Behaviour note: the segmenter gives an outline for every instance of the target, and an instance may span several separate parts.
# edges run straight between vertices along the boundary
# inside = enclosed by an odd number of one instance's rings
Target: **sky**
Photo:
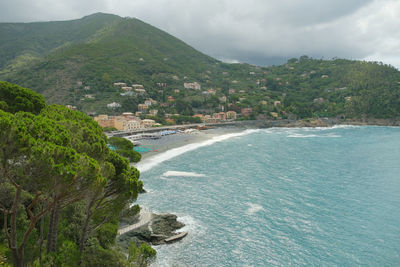
[[[260,65],[276,65],[284,63],[289,58],[307,55],[316,58],[330,59],[335,57],[342,58],[378,61],[400,68],[400,0],[150,0],[0,0],[0,22],[26,22],[76,19],[97,12],[111,13],[125,17],[135,17],[161,29],[179,38],[188,44],[206,54],[227,62],[243,62]]]

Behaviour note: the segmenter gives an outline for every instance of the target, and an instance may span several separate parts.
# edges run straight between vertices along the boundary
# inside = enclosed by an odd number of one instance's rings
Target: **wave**
[[[264,210],[264,209],[261,205],[252,203],[247,203],[249,207],[246,212],[247,214],[252,215],[260,211]]]
[[[205,177],[205,175],[203,174],[199,174],[194,172],[190,172],[172,171],[168,171],[164,173],[163,172],[162,176],[167,177]]]
[[[354,125],[334,125],[330,128],[337,129],[347,129],[360,128],[364,126]]]
[[[292,138],[315,138],[313,137],[320,138],[339,138],[342,136],[335,134],[327,134],[323,135],[311,134],[303,134],[295,133],[287,136],[287,137]]]
[[[178,216],[177,220],[185,224],[185,226],[177,231],[180,232],[184,232],[184,231],[188,232],[193,235],[195,235],[204,234],[205,230],[202,224],[191,216],[189,215],[178,215]]]
[[[258,129],[253,129],[249,130],[246,130],[242,132],[237,133],[233,133],[217,136],[210,139],[202,142],[189,144],[169,150],[163,153],[154,156],[148,159],[138,163],[136,167],[142,173],[147,171],[161,163],[183,154],[187,152],[195,150],[201,147],[208,146],[218,142],[224,141],[234,137],[238,137],[250,134],[259,131]]]
[[[333,126],[321,127],[309,127],[301,128],[302,130],[311,131],[325,131],[337,129],[350,129],[359,128],[363,126],[353,125],[331,125]]]

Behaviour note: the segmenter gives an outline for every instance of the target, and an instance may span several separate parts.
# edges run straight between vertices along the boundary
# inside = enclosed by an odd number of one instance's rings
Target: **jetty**
[[[180,233],[179,233],[171,237],[167,238],[164,240],[166,243],[170,243],[178,241],[185,237],[188,233],[189,232],[182,232]]]

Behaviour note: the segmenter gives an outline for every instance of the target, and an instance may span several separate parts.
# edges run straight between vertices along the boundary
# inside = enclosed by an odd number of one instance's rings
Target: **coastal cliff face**
[[[183,223],[178,221],[176,215],[172,214],[157,214],[152,213],[151,218],[147,223],[137,228],[131,230],[125,233],[118,236],[117,241],[122,248],[127,249],[130,243],[134,242],[139,245],[145,242],[154,245],[158,245],[165,244],[165,240],[176,235],[176,230],[180,229],[185,226]],[[135,220],[131,220],[131,223],[135,221]],[[136,221],[139,221],[137,216]]]

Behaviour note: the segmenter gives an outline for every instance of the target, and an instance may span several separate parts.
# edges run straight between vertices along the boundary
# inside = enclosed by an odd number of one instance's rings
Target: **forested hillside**
[[[137,169],[129,166],[129,161],[107,147],[107,139],[99,125],[83,113],[69,110],[65,107],[56,105],[46,105],[43,97],[28,89],[4,82],[0,82],[0,128],[0,224],[2,228],[0,232],[0,265],[21,267],[26,266],[119,266],[137,266],[137,261],[144,263],[155,256],[155,251],[146,244],[137,248],[135,244],[131,245],[129,259],[115,246],[119,217],[125,213],[137,212],[137,206],[130,211],[129,206],[137,197],[143,186]]]
[[[79,20],[64,22],[55,22],[20,24],[0,24],[0,38],[5,41],[0,46],[0,53],[3,57],[0,79],[23,85],[43,94],[50,103],[67,104],[75,106],[80,110],[92,114],[114,114],[137,111],[139,104],[150,98],[159,103],[151,107],[159,111],[159,122],[163,114],[178,114],[190,116],[196,113],[211,114],[215,112],[232,110],[240,114],[243,108],[252,108],[251,114],[245,114],[241,118],[304,118],[316,116],[358,118],[366,117],[381,118],[392,118],[400,116],[400,72],[393,67],[380,63],[340,59],[324,60],[314,59],[303,56],[298,59],[292,59],[282,66],[262,67],[246,64],[226,64],[201,53],[174,37],[158,29],[136,19],[103,14],[95,14]],[[145,93],[126,93],[119,87],[112,86],[116,82],[144,85]],[[183,84],[196,82],[201,86],[196,89],[185,88]],[[25,36],[21,39],[11,37],[14,31],[17,37],[19,26],[26,30],[18,33]],[[107,103],[118,102],[117,108],[107,108]],[[35,33],[24,35],[31,28]]]
[[[40,58],[57,48],[78,43],[86,42],[92,36],[96,34],[103,29],[122,19],[118,16],[105,14],[94,14],[78,20],[49,22],[21,23],[0,23],[0,69],[2,74],[14,71],[18,67],[25,64],[28,61]]]

